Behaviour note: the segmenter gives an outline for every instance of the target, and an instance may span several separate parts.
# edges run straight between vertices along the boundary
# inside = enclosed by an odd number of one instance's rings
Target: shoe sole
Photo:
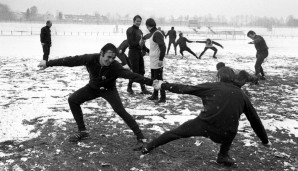
[[[91,139],[91,137],[85,137],[83,138],[82,138],[78,140],[67,140],[70,142],[77,142],[88,139]]]
[[[225,166],[232,166],[236,163],[228,163],[216,161],[217,163]]]

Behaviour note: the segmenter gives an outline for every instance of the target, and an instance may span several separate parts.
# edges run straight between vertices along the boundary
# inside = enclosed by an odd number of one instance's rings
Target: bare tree
[[[14,20],[15,18],[14,14],[10,11],[10,9],[7,5],[3,4],[0,3],[0,20]]]

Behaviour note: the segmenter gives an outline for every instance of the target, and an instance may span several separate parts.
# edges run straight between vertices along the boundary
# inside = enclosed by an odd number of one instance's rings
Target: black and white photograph
[[[298,169],[298,0],[158,0],[84,0],[0,0],[0,171],[107,171],[190,171],[251,170],[294,171]]]

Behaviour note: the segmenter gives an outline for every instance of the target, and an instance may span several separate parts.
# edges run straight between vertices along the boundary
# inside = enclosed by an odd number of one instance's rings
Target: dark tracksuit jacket
[[[133,81],[149,85],[152,85],[153,81],[140,75],[123,68],[117,61],[113,61],[110,66],[101,66],[99,60],[101,54],[87,54],[83,55],[62,58],[48,61],[46,65],[50,67],[55,66],[66,66],[70,67],[79,66],[86,66],[86,68],[89,73],[89,83],[84,87],[78,90],[71,95],[68,100],[69,102],[70,108],[78,126],[79,131],[86,130],[85,125],[83,119],[83,114],[80,105],[85,102],[94,99],[98,97],[102,97],[109,102],[113,109],[125,122],[132,130],[138,138],[143,138],[143,135],[137,123],[132,117],[124,108],[118,93],[116,86],[116,79],[120,77],[121,78],[132,79]]]
[[[41,29],[40,38],[41,43],[44,43],[43,47],[42,45],[43,51],[43,60],[49,61],[48,60],[50,52],[50,48],[52,43],[51,38],[51,31],[49,27],[47,26],[46,26]]]
[[[222,48],[224,47],[220,44],[216,42],[211,40],[210,44],[209,42],[208,44],[207,41],[197,41],[195,42],[201,43],[205,43],[205,47],[203,51],[201,53],[199,57],[200,59],[201,57],[206,51],[206,50],[211,49],[215,52],[214,53],[213,56],[214,58],[217,52],[217,48],[213,46],[213,44],[218,46]]]
[[[66,66],[70,67],[79,66],[86,66],[86,68],[89,73],[89,77],[90,79],[88,85],[93,88],[96,89],[105,89],[109,90],[116,89],[116,79],[120,77],[121,78],[132,79],[136,82],[143,83],[147,85],[152,85],[152,80],[144,77],[138,74],[136,74],[128,70],[123,68],[117,61],[113,61],[111,65],[109,66],[101,66],[99,62],[99,58],[100,54],[96,53],[97,54],[88,54],[62,58],[48,61],[46,65],[50,67],[55,66]]]
[[[175,42],[177,35],[176,36],[176,31],[171,29],[172,30],[169,30],[165,36],[165,37],[169,36],[170,42],[171,40]]]
[[[194,95],[201,98],[203,103],[204,108],[197,118],[187,121],[178,127],[164,133],[157,138],[148,143],[146,147],[149,151],[159,146],[180,138],[187,138],[193,136],[203,136],[209,138],[213,141],[221,144],[220,151],[221,154],[227,154],[234,138],[238,130],[239,120],[241,114],[244,112],[254,131],[264,144],[268,144],[268,139],[267,134],[260,119],[251,103],[245,94],[237,87],[231,83],[217,82],[215,83],[206,83],[193,86],[178,84],[163,83],[161,86],[162,89],[171,91],[173,93]]]
[[[40,38],[41,43],[43,43],[51,45],[52,41],[51,43],[51,31],[49,27],[47,26],[46,26],[41,29]]]
[[[223,133],[229,131],[227,132],[237,133],[239,122],[240,116],[243,112],[249,121],[254,131],[264,144],[268,144],[268,138],[266,132],[260,119],[250,101],[246,95],[237,87],[232,83],[216,82],[214,83],[206,83],[195,86],[191,86],[178,84],[174,84],[164,83],[161,88],[173,92],[173,93],[194,95],[201,98],[203,103],[204,109],[199,115],[198,119],[202,121],[210,130]]]
[[[181,50],[182,49],[186,49],[187,47],[187,43],[185,42],[191,43],[196,41],[191,41],[184,37],[178,37],[180,38],[176,41],[175,46],[176,48],[178,44]]]
[[[169,52],[171,45],[172,44],[173,44],[175,52],[176,55],[176,49],[175,42],[177,35],[176,36],[176,31],[172,29],[170,30],[169,30],[165,36],[165,39],[168,35],[169,36],[169,40],[167,53],[169,53]]]
[[[196,42],[194,41],[189,41],[187,38],[180,36],[178,40],[176,41],[175,46],[175,50],[178,44],[180,47],[180,52],[182,56],[184,56],[183,53],[183,51],[186,51],[190,53],[197,58],[198,58],[194,52],[188,47],[186,42],[193,43],[191,42]]]
[[[143,75],[145,74],[144,62],[143,58],[144,54],[142,51],[143,50],[147,52],[149,52],[149,49],[145,46],[140,47],[139,42],[143,36],[143,34],[141,30],[137,26],[133,25],[134,26],[129,27],[126,32],[129,49],[128,57],[131,63],[131,68],[133,72]]]
[[[268,49],[269,49],[263,37],[259,35],[256,35],[253,41],[256,49],[257,51],[257,52],[256,56],[257,60],[255,64],[255,75],[258,75],[260,72],[262,76],[264,76],[264,72],[262,66],[261,66],[264,60],[268,55],[269,54]]]
[[[206,44],[205,48],[212,47],[214,47],[213,44],[223,48],[223,46],[217,42],[213,41],[212,40],[210,44],[207,44],[207,41],[195,41],[198,43],[205,43]]]
[[[259,35],[256,35],[254,41],[254,43],[255,47],[258,52],[267,51],[269,49],[263,37]]]
[[[141,30],[137,26],[133,25],[134,26],[129,27],[126,32],[128,42],[129,46],[129,49],[137,50],[141,50],[142,48],[139,44],[139,42],[143,36],[143,34]]]

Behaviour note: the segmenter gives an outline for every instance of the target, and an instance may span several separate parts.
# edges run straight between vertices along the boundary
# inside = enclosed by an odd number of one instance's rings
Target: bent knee
[[[78,98],[73,94],[71,94],[68,98],[68,103],[71,104],[81,104]]]

